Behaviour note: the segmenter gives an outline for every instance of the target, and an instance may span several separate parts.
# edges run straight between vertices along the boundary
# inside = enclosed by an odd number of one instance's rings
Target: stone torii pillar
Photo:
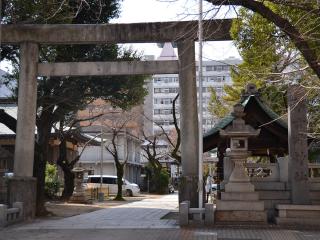
[[[308,175],[309,177],[308,166],[308,155],[307,132],[307,109],[306,104],[305,89],[298,85],[291,85],[288,89],[288,133],[289,155],[289,181],[291,189],[291,196],[292,204],[310,204],[309,188]]]
[[[36,195],[36,180],[33,176],[34,150],[35,134],[36,107],[37,89],[37,77],[38,55],[38,44],[30,42],[24,42],[20,44],[20,70],[19,77],[18,100],[18,108],[17,125],[15,145],[14,166],[14,177],[8,180],[8,191],[9,203],[18,202],[24,202],[24,218],[26,219],[35,217]]]
[[[179,59],[179,73],[180,95],[180,113],[181,143],[182,174],[179,189],[179,203],[186,200],[190,201],[190,207],[198,207],[198,164],[199,160],[198,133],[198,122],[197,99],[196,77],[195,72],[195,46],[193,40],[185,40],[177,43]]]

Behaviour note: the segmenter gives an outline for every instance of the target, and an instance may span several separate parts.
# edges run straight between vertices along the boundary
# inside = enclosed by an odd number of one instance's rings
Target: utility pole
[[[101,133],[101,139],[100,156],[100,190],[98,198],[99,202],[103,202],[104,200],[104,194],[102,190],[103,178],[103,149],[104,145],[103,140],[103,127],[101,123],[100,127]]]
[[[199,50],[199,69],[198,74],[199,90],[198,105],[199,113],[198,111],[199,121],[199,175],[199,182],[198,186],[199,198],[199,208],[203,208],[203,123],[202,125],[203,120],[202,99],[202,55],[203,33],[203,29],[202,20],[203,16],[202,11],[203,13],[202,6],[202,0],[199,0],[199,26],[198,30]]]

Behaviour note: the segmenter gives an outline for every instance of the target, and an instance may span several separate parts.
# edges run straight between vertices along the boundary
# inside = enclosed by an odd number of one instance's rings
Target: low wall
[[[13,202],[12,208],[8,208],[8,206],[4,204],[0,204],[0,227],[4,227],[9,225],[23,220],[23,203],[21,202],[15,202],[14,204]]]
[[[291,196],[290,187],[288,183],[288,158],[286,157],[284,158],[279,158],[277,163],[246,163],[246,167],[252,183],[255,185],[255,189],[259,194],[259,199],[265,201],[265,207],[267,211],[268,215],[268,221],[273,220],[275,216],[275,209],[277,204],[291,204]],[[320,163],[309,163],[309,173],[310,193],[310,197],[313,205],[320,204]],[[224,158],[224,176],[228,179],[233,169],[233,165],[228,158]],[[222,188],[224,183],[228,181],[223,181]]]

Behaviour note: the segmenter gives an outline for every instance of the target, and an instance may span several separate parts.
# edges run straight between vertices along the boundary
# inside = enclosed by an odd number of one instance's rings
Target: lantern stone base
[[[216,222],[227,222],[231,223],[240,222],[245,223],[243,222],[267,223],[267,213],[265,210],[264,201],[259,201],[259,193],[254,192],[254,185],[249,182],[230,182],[225,185],[225,192],[221,192],[221,200],[217,200],[216,217]]]
[[[265,211],[251,211],[253,210],[247,211],[242,211],[218,210],[220,211],[216,211],[215,217],[215,221],[218,223],[245,223],[252,223],[265,224],[267,221],[267,215]]]
[[[88,204],[92,202],[90,201],[84,196],[72,196],[68,202],[73,203],[75,203]]]
[[[92,202],[90,201],[89,201],[85,193],[86,192],[74,192],[70,199],[69,200],[70,203],[77,203],[88,204]]]
[[[230,182],[226,184],[225,185],[225,191],[228,192],[243,192],[247,193],[250,192],[254,192],[254,185],[249,182]]]
[[[240,200],[241,201],[258,201],[259,199],[259,194],[256,192],[221,192],[221,200],[226,201]]]
[[[246,222],[267,223],[267,213],[264,209],[264,201],[252,200],[252,199],[258,197],[251,193],[245,194],[247,193],[233,193],[230,195],[228,194],[224,196],[225,199],[231,196],[235,199],[236,194],[240,195],[241,200],[217,200],[217,206],[215,218],[217,222],[228,222],[232,223],[237,222]],[[244,200],[249,199],[251,200]]]

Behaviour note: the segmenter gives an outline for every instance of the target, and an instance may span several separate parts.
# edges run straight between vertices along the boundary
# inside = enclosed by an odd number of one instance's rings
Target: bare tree
[[[117,194],[114,200],[120,200],[120,201],[124,200],[122,194],[122,190],[124,171],[125,166],[129,158],[129,153],[128,144],[120,141],[120,136],[125,134],[124,141],[128,141],[126,136],[131,135],[130,131],[133,131],[135,121],[137,121],[139,113],[132,110],[130,111],[122,111],[118,112],[112,116],[109,116],[108,122],[104,124],[109,130],[108,134],[110,135],[110,139],[107,139],[105,145],[106,150],[111,154],[114,160],[116,168],[117,173],[117,188],[118,186]],[[123,151],[123,156],[120,152],[122,147]]]
[[[110,127],[111,131],[111,140],[105,147],[107,151],[111,154],[114,160],[116,168],[117,173],[117,194],[114,200],[123,201],[124,199],[122,195],[122,188],[123,182],[124,168],[128,160],[128,153],[127,153],[122,161],[121,161],[119,153],[119,147],[122,146],[118,143],[118,139],[119,135],[125,131],[125,127],[126,123],[124,123],[119,127]]]
[[[173,159],[175,159],[177,164],[180,165],[181,163],[181,154],[180,150],[181,140],[181,133],[177,116],[176,102],[177,102],[179,95],[178,93],[174,99],[173,98],[172,107],[173,121],[175,129],[175,133],[171,132],[171,134],[165,131],[163,127],[161,125],[157,125],[161,128],[162,132],[162,133],[165,137],[171,148],[170,155]]]
[[[145,132],[143,132],[144,139],[145,143],[142,146],[143,156],[147,159],[151,166],[155,171],[160,172],[162,168],[160,161],[162,159],[168,155],[168,151],[159,151],[158,147],[159,143],[162,139],[161,140],[162,133],[153,135],[154,136],[146,136]]]

